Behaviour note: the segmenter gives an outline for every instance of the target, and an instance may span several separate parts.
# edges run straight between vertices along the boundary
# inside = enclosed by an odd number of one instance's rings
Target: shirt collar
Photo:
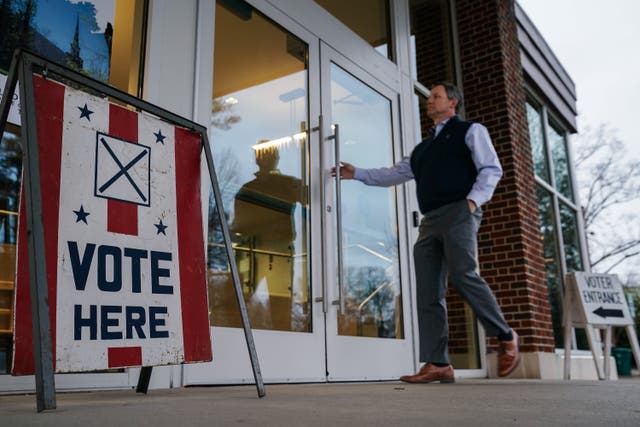
[[[439,123],[435,128],[435,132],[434,136],[435,138],[449,121],[458,116],[453,116]]]

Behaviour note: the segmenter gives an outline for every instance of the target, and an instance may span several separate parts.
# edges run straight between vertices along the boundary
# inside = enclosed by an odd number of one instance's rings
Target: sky
[[[624,142],[629,153],[636,158],[640,158],[640,126],[637,126],[640,94],[640,26],[637,21],[640,16],[640,0],[610,0],[606,2],[591,0],[517,0],[549,45],[576,85],[579,129],[587,125],[593,128],[606,123],[611,129],[617,129],[617,136]]]
[[[603,124],[616,131],[615,135],[625,144],[628,158],[640,159],[640,127],[637,123],[639,119],[640,81],[640,25],[636,22],[640,14],[640,0],[610,0],[606,3],[594,0],[517,0],[543,37],[576,85],[579,131],[588,126],[593,129]],[[618,207],[605,218],[605,226],[613,227],[608,232],[619,235],[629,231],[630,224],[620,220],[625,215],[633,215],[636,219],[640,204],[640,194],[635,200]],[[637,270],[638,262],[637,257],[615,268],[612,272],[624,275]]]

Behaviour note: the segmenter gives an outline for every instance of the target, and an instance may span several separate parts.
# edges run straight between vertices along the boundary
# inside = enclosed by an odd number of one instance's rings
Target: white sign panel
[[[595,274],[580,272],[571,273],[575,279],[575,290],[578,295],[578,299],[581,304],[586,323],[596,325],[633,325],[633,320],[630,314],[622,286],[616,275]]]
[[[134,111],[81,91],[35,76],[34,93],[36,109],[47,269],[55,372],[73,372],[205,361],[211,360],[211,352],[200,192],[200,135],[143,112]],[[29,373],[33,359],[29,354],[29,318],[27,262],[25,233],[20,228],[18,248],[18,276],[16,296],[16,336],[14,373]],[[20,222],[25,217],[21,205]]]
[[[20,111],[19,88],[19,84],[16,84],[16,88],[14,94],[12,94],[12,101],[10,111],[8,117],[8,122],[13,124],[20,125]],[[0,74],[0,101],[5,95],[5,85],[7,78],[7,76],[3,74]]]

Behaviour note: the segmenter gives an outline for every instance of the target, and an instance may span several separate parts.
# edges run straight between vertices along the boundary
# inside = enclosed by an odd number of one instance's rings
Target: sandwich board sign
[[[576,306],[579,310],[579,318],[583,318],[586,323],[594,325],[615,325],[620,326],[631,325],[634,323],[629,310],[621,283],[616,275],[598,274],[590,274],[583,272],[571,273],[570,280],[573,284],[573,290],[577,295],[579,304]]]
[[[570,378],[570,364],[571,336],[572,328],[577,327],[585,328],[587,337],[592,353],[597,372],[600,379],[608,379],[610,375],[610,365],[612,327],[625,327],[636,360],[640,365],[640,350],[634,326],[634,320],[630,312],[621,282],[616,275],[588,273],[584,272],[573,272],[566,275],[564,307],[564,316],[565,380]],[[595,334],[595,329],[601,329],[605,331],[604,346],[604,354],[601,350],[600,341]],[[600,361],[600,356],[604,356],[604,373]]]
[[[198,134],[166,122],[148,113],[133,111],[109,101],[41,76],[34,76],[34,96],[39,144],[43,218],[52,336],[53,364],[55,373],[92,371],[135,366],[148,366],[206,361],[212,360],[208,316],[208,307],[200,193],[200,155],[202,142]],[[22,203],[19,216],[14,360],[12,373],[33,374],[32,342],[25,208]]]
[[[35,374],[38,411],[55,408],[54,373],[82,372],[129,367],[143,367],[137,390],[146,392],[151,366],[212,361],[206,281],[206,265],[200,179],[200,159],[205,154],[217,209],[224,209],[205,127],[33,54],[18,50],[14,55],[0,105],[0,134],[8,121],[11,98],[19,81],[24,165],[18,229],[18,248],[15,298],[13,375]],[[227,225],[221,220],[221,227],[259,397],[265,394]]]

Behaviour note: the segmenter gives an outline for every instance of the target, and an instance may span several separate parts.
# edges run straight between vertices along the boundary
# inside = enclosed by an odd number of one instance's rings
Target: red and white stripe
[[[85,371],[130,366],[147,366],[211,360],[211,355],[200,190],[200,164],[201,142],[199,135],[167,123],[146,113],[138,113],[52,81],[36,77],[34,87],[39,148],[50,316],[52,328],[54,371],[59,372]],[[170,252],[173,259],[162,266],[171,270],[171,276],[163,279],[163,284],[173,284],[173,295],[157,295],[150,292],[149,259],[143,260],[141,293],[131,293],[130,268],[123,260],[123,289],[119,292],[102,292],[97,287],[97,259],[93,260],[85,291],[75,290],[67,246],[67,241],[77,241],[81,257],[88,243]],[[151,180],[150,207],[94,196],[97,131],[134,143],[150,147]],[[81,303],[86,318],[89,305],[167,306],[168,310],[163,329],[169,331],[169,338],[106,340],[99,339],[90,341],[86,327],[81,341],[73,340],[73,306]],[[20,205],[14,359],[13,374],[33,374],[33,349],[24,202]],[[82,206],[88,214],[87,223],[77,222],[74,212]],[[86,103],[91,112],[90,121],[85,118],[79,119],[79,109]],[[161,219],[166,227],[165,234],[158,234],[155,226]],[[164,144],[157,143],[154,134],[160,130],[165,137]],[[119,329],[112,326],[111,331],[125,330],[122,323]]]

